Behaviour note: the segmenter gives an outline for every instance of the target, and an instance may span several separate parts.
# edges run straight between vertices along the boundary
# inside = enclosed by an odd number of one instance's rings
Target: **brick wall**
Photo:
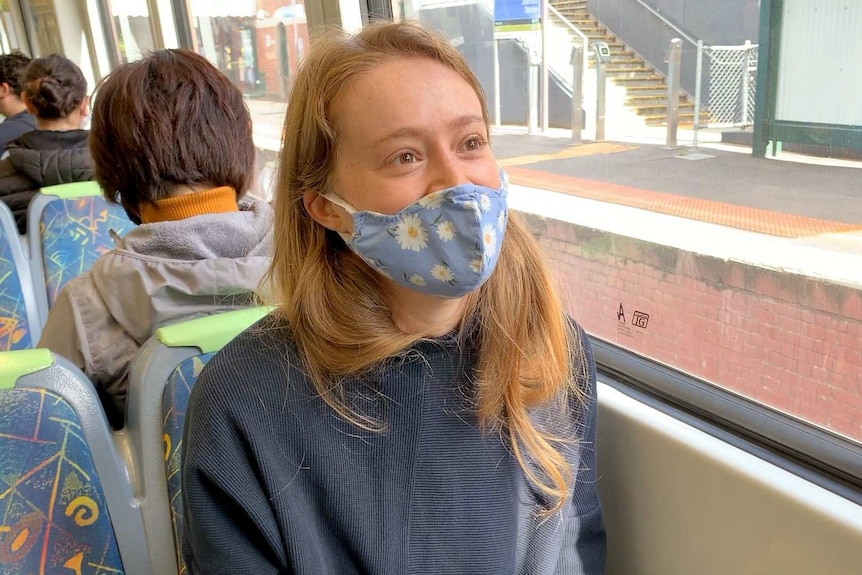
[[[811,278],[697,254],[584,227],[530,215],[526,218],[552,262],[569,312],[589,333],[627,348],[854,439],[862,441],[862,295],[858,289]]]

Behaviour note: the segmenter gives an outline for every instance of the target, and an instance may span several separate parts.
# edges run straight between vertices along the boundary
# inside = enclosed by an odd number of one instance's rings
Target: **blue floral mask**
[[[423,293],[445,297],[460,297],[480,287],[490,276],[496,265],[508,219],[507,199],[508,179],[501,169],[499,190],[471,184],[465,184],[434,192],[392,215],[356,210],[341,198],[330,193],[323,196],[352,215],[354,234],[343,234],[346,244],[375,270],[399,284]]]

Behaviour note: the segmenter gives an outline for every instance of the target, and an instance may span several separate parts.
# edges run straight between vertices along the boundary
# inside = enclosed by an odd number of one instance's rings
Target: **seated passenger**
[[[257,287],[269,264],[271,249],[272,210],[266,202],[240,201],[251,184],[255,155],[250,117],[240,91],[203,57],[185,50],[162,50],[112,71],[97,90],[90,139],[96,178],[107,200],[121,204],[131,219],[140,225],[122,238],[115,238],[116,248],[98,260],[90,271],[69,282],[61,291],[47,319],[39,345],[70,359],[91,378],[102,397],[113,427],[123,426],[129,364],[142,344],[164,324],[252,305]]]
[[[463,574],[600,575],[605,561],[605,533],[596,484],[596,372],[585,334],[565,316],[546,260],[523,220],[507,208],[508,185],[488,145],[488,112],[481,86],[458,51],[442,37],[409,23],[370,25],[351,38],[340,33],[316,38],[296,75],[286,115],[275,209],[275,244],[269,284],[279,308],[224,347],[206,366],[191,393],[183,443],[183,553],[189,574]]]
[[[87,143],[88,131],[80,129],[83,119],[89,112],[89,98],[87,94],[87,83],[80,69],[67,58],[55,54],[31,61],[20,79],[22,98],[27,109],[35,118],[36,130],[25,133],[8,144],[9,157],[0,162],[0,197],[13,211],[21,234],[26,233],[28,206],[33,195],[42,187],[65,183],[92,180],[93,172]]]
[[[26,106],[21,97],[20,78],[32,59],[18,52],[0,55],[0,114],[6,118],[0,125],[0,156],[4,153],[8,143],[25,133],[36,129],[34,116],[29,113]]]

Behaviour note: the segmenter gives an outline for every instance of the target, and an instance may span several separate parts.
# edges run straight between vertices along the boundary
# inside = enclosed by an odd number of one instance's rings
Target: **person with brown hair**
[[[276,197],[274,256],[268,279],[277,309],[226,346],[208,363],[192,391],[183,437],[183,555],[189,573],[276,574],[463,574],[598,575],[605,566],[605,531],[596,485],[595,453],[596,409],[595,368],[586,334],[565,316],[545,258],[521,218],[507,208],[508,184],[489,147],[488,113],[481,86],[456,49],[440,36],[411,23],[370,25],[354,36],[335,31],[315,39],[297,74],[287,108]]]
[[[29,113],[35,116],[36,129],[25,133],[7,145],[9,157],[0,162],[0,198],[13,210],[20,234],[26,234],[27,212],[30,201],[39,188],[58,184],[91,180],[93,176],[90,154],[87,145],[88,131],[81,129],[82,121],[89,113],[89,97],[87,93],[87,83],[79,67],[70,60],[57,54],[32,60],[20,78],[21,97]]]
[[[0,113],[5,119],[0,126],[0,153],[4,153],[7,143],[36,128],[34,115],[30,114],[21,96],[20,77],[31,62],[30,58],[19,52],[0,55]]]
[[[142,344],[162,325],[254,304],[256,289],[270,262],[273,212],[267,203],[243,199],[253,179],[254,153],[250,115],[239,90],[205,58],[187,50],[161,50],[114,70],[100,85],[95,102],[90,141],[96,179],[108,201],[122,205],[129,217],[140,225],[115,241],[115,249],[98,259],[91,270],[72,280],[62,289],[49,315],[39,344],[71,360],[90,377],[102,397],[111,425],[123,427],[129,364]]]

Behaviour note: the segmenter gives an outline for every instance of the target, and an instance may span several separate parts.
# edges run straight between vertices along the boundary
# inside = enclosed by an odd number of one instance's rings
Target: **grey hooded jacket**
[[[123,426],[129,365],[140,347],[158,328],[167,324],[252,305],[262,277],[269,266],[272,246],[272,210],[266,202],[256,201],[241,205],[239,212],[202,215],[182,220],[139,225],[122,238],[115,238],[116,248],[96,261],[92,269],[72,280],[62,289],[48,317],[39,344],[69,359],[83,370],[94,383],[101,396],[111,423],[116,428]]]

